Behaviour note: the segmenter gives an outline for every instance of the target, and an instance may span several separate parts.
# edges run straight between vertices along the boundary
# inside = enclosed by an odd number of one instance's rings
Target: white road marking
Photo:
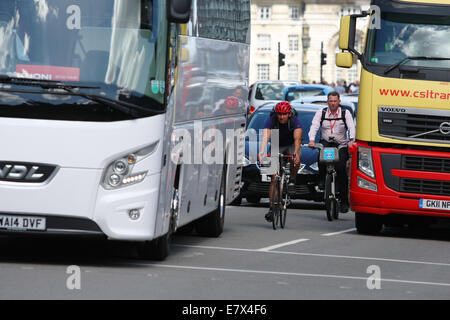
[[[184,269],[208,271],[230,272],[239,273],[250,273],[254,274],[275,275],[295,276],[304,277],[328,278],[341,279],[360,280],[367,281],[367,277],[348,276],[342,275],[317,274],[307,273],[299,273],[287,272],[273,271],[251,270],[239,269],[219,268],[207,267],[189,266],[177,265],[157,264],[153,264],[137,263],[137,265],[141,265],[151,267],[163,268]],[[422,285],[439,286],[443,286],[450,287],[450,283],[427,282],[421,281],[409,280],[387,279],[379,279],[382,283],[388,282],[406,284]]]
[[[292,241],[279,244],[263,248],[256,250],[259,251],[268,251],[282,247],[298,243],[307,241],[310,239],[297,239]]]
[[[320,235],[322,236],[332,236],[341,234],[351,232],[356,231],[356,228],[352,228],[350,229],[344,230],[342,231],[330,233]]]
[[[224,247],[207,246],[185,245],[177,244],[173,244],[173,246],[185,247],[190,248],[196,248],[218,250],[250,252],[261,253],[280,254],[317,257],[330,258],[350,259],[357,260],[369,260],[386,262],[390,262],[410,264],[417,264],[426,265],[441,266],[450,267],[450,263],[429,262],[425,261],[404,260],[383,258],[369,257],[350,256],[338,255],[316,254],[312,253],[292,252],[276,251],[261,251],[257,249],[230,248]]]

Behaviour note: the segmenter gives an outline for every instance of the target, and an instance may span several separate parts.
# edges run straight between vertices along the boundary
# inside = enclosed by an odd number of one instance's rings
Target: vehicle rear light
[[[253,106],[250,106],[249,110],[249,114],[251,114],[257,109]]]

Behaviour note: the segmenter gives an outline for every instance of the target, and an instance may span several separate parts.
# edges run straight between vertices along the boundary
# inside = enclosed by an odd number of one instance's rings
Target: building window
[[[300,7],[296,6],[291,6],[289,7],[290,13],[290,19],[293,20],[298,20],[300,16]]]
[[[259,34],[258,36],[257,34],[258,43],[257,50],[260,51],[264,52],[265,51],[270,51],[271,49],[271,36],[269,35],[263,34]]]
[[[270,79],[269,66],[270,68],[269,64],[258,64],[257,67],[257,80],[268,80]]]
[[[288,80],[293,80],[297,81],[298,79],[298,64],[289,64],[288,67]]]
[[[289,47],[289,51],[298,51],[299,49],[299,39],[298,35],[289,35],[288,37]]]
[[[259,19],[263,20],[267,20],[270,19],[271,15],[271,7],[268,6],[258,7],[258,15]]]

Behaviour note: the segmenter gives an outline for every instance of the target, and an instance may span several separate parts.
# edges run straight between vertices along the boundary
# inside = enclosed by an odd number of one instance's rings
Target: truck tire
[[[356,212],[355,215],[355,223],[358,233],[363,234],[376,234],[380,232],[382,228],[383,224],[383,223],[380,216],[373,214],[369,214],[360,212]]]

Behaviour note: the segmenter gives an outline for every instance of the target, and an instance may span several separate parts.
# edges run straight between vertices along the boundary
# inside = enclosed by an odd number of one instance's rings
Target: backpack
[[[339,118],[324,118],[326,117],[326,113],[328,109],[328,107],[322,109],[322,114],[320,124],[321,127],[323,122],[325,120],[329,121],[336,120],[342,120],[344,123],[346,131],[348,128],[346,121],[346,114],[347,108],[343,106],[339,106],[341,107],[341,117]],[[353,114],[351,110],[347,110],[351,113],[349,114]]]
[[[294,117],[297,117],[298,113],[297,112],[293,107],[291,111],[292,115],[288,121],[288,129],[291,133],[294,129]],[[279,129],[279,123],[277,115],[276,117],[275,107],[274,107],[271,112],[270,115],[273,124],[272,129]]]

